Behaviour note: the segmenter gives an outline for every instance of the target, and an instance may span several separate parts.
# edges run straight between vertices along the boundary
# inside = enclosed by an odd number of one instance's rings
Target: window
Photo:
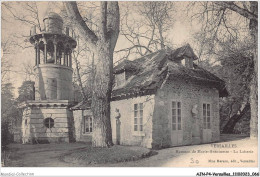
[[[181,62],[182,65],[185,66],[186,66],[186,61],[185,60],[187,59],[182,59]]]
[[[193,69],[193,60],[191,58],[185,57],[181,60],[181,64],[186,67]]]
[[[92,131],[92,117],[90,116],[84,116],[84,133],[91,133]]]
[[[116,86],[119,86],[125,83],[125,72],[118,74],[115,75],[115,78]]]
[[[181,102],[178,102],[172,101],[172,130],[180,130],[182,129],[181,120]]]
[[[210,122],[210,114],[211,116],[210,108],[210,104],[205,104],[204,102],[203,107],[203,128],[206,129],[210,129],[210,125],[211,127]]]
[[[46,118],[45,120],[44,118],[44,123],[45,127],[50,128],[52,128],[54,125],[54,119],[52,118]]]
[[[143,103],[138,103],[140,104],[134,104],[134,131],[143,131]]]

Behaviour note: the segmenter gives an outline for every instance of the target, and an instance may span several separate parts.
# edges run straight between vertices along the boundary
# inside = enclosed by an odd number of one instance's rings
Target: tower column
[[[53,42],[54,46],[54,58],[55,64],[59,63],[57,61],[57,42],[55,41]]]
[[[65,65],[65,48],[62,54],[63,56],[62,55],[63,59],[63,65]]]
[[[47,61],[47,44],[44,43],[44,62],[46,65]]]
[[[34,36],[35,44],[34,42],[35,52],[35,66],[38,66],[40,64],[39,57],[40,59],[40,54],[39,49],[40,51],[39,46],[39,42]]]
[[[72,50],[70,50],[69,53],[69,66],[72,67]]]
[[[58,63],[57,59],[58,61],[57,54],[57,37],[58,36],[54,35],[53,46],[54,44],[54,63],[57,64]]]
[[[39,44],[35,43],[35,66],[39,65],[38,64],[38,45]]]
[[[68,53],[67,51],[65,56],[66,62],[66,66],[68,66]]]
[[[44,49],[44,64],[48,63],[47,62],[47,41],[44,35],[43,35]]]
[[[58,55],[58,61],[61,66],[62,63],[62,52],[59,48]]]
[[[40,63],[40,51],[39,44],[38,42],[37,49],[37,65],[41,64]]]

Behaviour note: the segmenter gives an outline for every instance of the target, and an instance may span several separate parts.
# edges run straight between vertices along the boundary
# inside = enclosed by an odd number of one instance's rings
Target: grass
[[[149,156],[154,155],[155,152],[150,150],[146,148],[134,146],[123,146],[115,145],[109,148],[95,148],[91,147],[91,146],[86,148],[78,149],[77,150],[63,155],[61,158],[63,161],[71,163],[92,164],[97,164],[114,163],[132,161],[138,160]]]
[[[16,167],[31,166],[29,167],[37,166],[41,166],[44,160],[45,162],[50,161],[51,162],[55,157],[67,152],[70,152],[70,150],[83,148],[89,146],[91,146],[91,144],[83,143],[66,143],[38,144],[24,144],[12,143],[7,146],[5,154],[9,157],[4,159],[3,152],[1,158],[2,165],[10,167]]]
[[[92,164],[113,164],[119,162],[133,161],[154,155],[155,153],[147,148],[134,146],[125,146],[115,145],[110,148],[93,148],[90,143],[76,143],[69,143],[37,144],[9,144],[6,154],[8,157],[1,161],[5,162],[4,166],[35,167],[42,167],[65,166],[89,166]]]

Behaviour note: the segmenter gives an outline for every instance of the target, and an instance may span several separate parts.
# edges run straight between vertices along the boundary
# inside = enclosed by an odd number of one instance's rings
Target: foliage
[[[11,83],[7,83],[2,85],[1,94],[1,113],[2,117],[1,120],[4,121],[8,121],[15,117],[14,111],[15,107],[16,109],[17,103],[14,97],[13,92],[14,87],[13,87]]]
[[[6,145],[12,141],[12,137],[13,131],[14,126],[19,122],[21,118],[21,114],[17,106],[17,102],[14,97],[13,93],[13,89],[14,89],[11,83],[6,83],[8,84],[3,84],[1,90],[1,138],[2,150],[4,149]]]
[[[9,143],[10,141],[11,143],[11,139],[10,137],[11,135],[8,130],[8,122],[6,122],[2,121],[1,124],[1,149],[2,155],[6,149],[6,147]]]
[[[29,100],[33,100],[35,99],[34,94],[34,84],[36,84],[32,81],[24,81],[21,86],[21,87],[18,88],[18,91],[19,95],[17,99],[18,102],[21,102]]]
[[[240,41],[235,43],[230,41],[231,42],[227,42],[219,43],[218,51],[215,57],[217,62],[212,64],[207,60],[201,61],[199,64],[205,68],[206,68],[224,80],[225,80],[228,92],[229,92],[229,97],[220,100],[220,124],[222,129],[231,117],[235,115],[240,113],[245,108],[245,104],[249,102],[249,97],[250,93],[249,91],[250,81],[253,74],[253,59],[251,54],[252,46],[248,41]]]
[[[192,20],[196,19],[199,23],[201,30],[196,36],[199,52],[199,57],[204,58],[210,58],[214,57],[217,64],[221,64],[223,67],[218,73],[226,80],[230,96],[228,99],[224,99],[221,103],[221,120],[229,119],[233,117],[234,114],[239,114],[244,109],[247,102],[250,102],[251,113],[250,136],[255,138],[257,135],[257,126],[258,122],[257,111],[257,59],[257,23],[258,19],[257,14],[257,9],[258,5],[257,2],[216,2],[197,2],[191,3],[189,9],[192,14]]]
[[[245,105],[250,102],[249,98],[250,94],[250,87],[249,89],[251,79],[254,73],[253,74],[254,67],[253,58],[251,54],[252,49],[251,45],[243,41],[239,43],[234,43],[224,44],[221,51],[222,55],[218,58],[223,66],[223,67],[221,72],[223,76],[226,75],[225,77],[228,88],[230,94],[229,98],[222,102],[221,111],[221,120],[226,120],[230,118],[234,118],[233,116],[237,114],[241,114],[244,110],[246,108]],[[243,116],[239,116],[240,119],[243,119]],[[250,116],[250,114],[245,114],[245,116]],[[228,114],[224,115],[226,111]],[[231,132],[234,130],[228,130]],[[250,118],[245,118],[248,119]]]

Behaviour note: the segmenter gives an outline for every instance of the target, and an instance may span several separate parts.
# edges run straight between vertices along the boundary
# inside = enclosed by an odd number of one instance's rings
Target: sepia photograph
[[[1,7],[1,176],[13,176],[68,175],[73,173],[69,169],[74,171],[73,176],[89,176],[87,172],[77,173],[77,169],[82,170],[94,167],[128,167],[129,174],[122,175],[133,175],[134,167],[187,167],[179,175],[204,176],[259,176],[258,151],[258,1],[1,1]],[[54,167],[49,172],[41,168],[30,169],[30,167]],[[178,168],[168,168],[171,172],[166,175],[179,176],[172,172]],[[27,167],[14,172],[14,167]],[[231,168],[223,170],[211,167]],[[104,170],[102,175],[107,175]]]

